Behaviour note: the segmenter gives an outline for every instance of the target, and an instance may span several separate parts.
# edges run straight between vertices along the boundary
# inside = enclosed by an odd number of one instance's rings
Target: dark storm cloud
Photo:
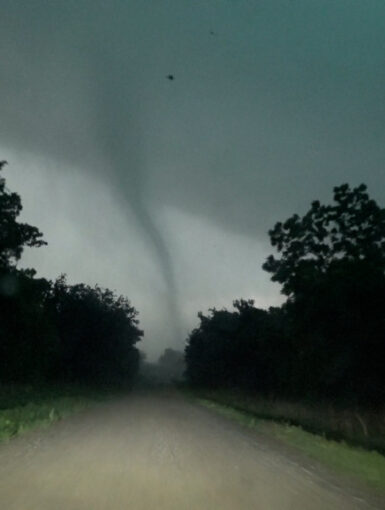
[[[236,2],[223,0],[210,2],[168,1],[127,2],[117,1],[3,1],[1,9],[1,133],[3,140],[72,161],[86,171],[105,172],[112,154],[104,150],[114,137],[114,151],[124,156],[111,174],[123,173],[134,186],[146,180],[146,190],[154,200],[167,201],[235,229],[242,229],[255,234],[267,224],[261,217],[276,217],[298,198],[298,186],[304,201],[344,180],[365,181],[378,188],[383,159],[385,65],[385,9],[382,1],[314,1]],[[178,77],[172,82],[165,78],[169,73]],[[114,184],[114,174],[107,177]],[[210,33],[215,28],[215,39]]]
[[[21,43],[21,56],[17,53],[14,60],[7,58],[10,69],[6,69],[8,78],[15,74],[12,67],[16,65],[18,77],[18,95],[13,94],[14,84],[9,78],[7,94],[14,102],[4,106],[15,123],[3,135],[12,142],[23,140],[24,147],[34,151],[51,152],[53,156],[71,162],[94,175],[102,174],[115,189],[119,199],[134,211],[137,220],[150,242],[168,287],[167,297],[175,331],[179,335],[180,330],[175,281],[171,260],[165,241],[153,221],[151,208],[146,206],[144,194],[144,162],[141,132],[141,121],[137,105],[142,86],[135,83],[135,70],[126,63],[128,49],[120,38],[128,27],[119,29],[118,5],[108,10],[106,19],[104,4],[74,2],[50,4],[43,2],[40,6],[28,4],[25,10],[16,10],[8,18],[11,26],[26,29],[16,45]],[[11,52],[15,43],[14,39],[7,43]],[[116,28],[118,32],[118,40],[114,41]],[[33,63],[30,69],[31,53]]]
[[[108,1],[97,0],[2,0],[0,8],[0,133],[2,145],[49,157],[108,184],[122,207],[129,207],[135,214],[169,288],[169,307],[177,318],[176,289],[172,258],[168,247],[171,239],[158,229],[157,215],[165,205],[242,235],[256,237],[267,243],[266,231],[277,220],[304,209],[313,198],[329,199],[332,186],[344,182],[367,182],[375,198],[383,201],[385,146],[384,141],[385,97],[385,9],[383,0],[343,0],[337,1],[281,0],[272,1],[188,0]]]

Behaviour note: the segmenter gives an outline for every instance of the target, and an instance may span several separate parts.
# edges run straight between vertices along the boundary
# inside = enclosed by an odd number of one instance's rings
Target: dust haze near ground
[[[385,10],[383,0],[268,1],[200,0],[124,1],[80,0],[56,1],[2,0],[0,8],[0,158],[10,160],[9,184],[22,194],[26,220],[42,219],[37,223],[50,243],[50,251],[28,254],[25,263],[31,262],[41,274],[53,277],[58,259],[70,278],[108,285],[129,296],[141,311],[148,350],[155,355],[168,345],[183,347],[183,337],[192,325],[197,311],[207,306],[229,305],[236,297],[253,297],[265,306],[279,302],[279,292],[262,273],[261,266],[268,248],[267,229],[294,212],[304,212],[312,199],[330,200],[332,187],[348,180],[352,186],[365,181],[373,198],[384,202],[385,69]]]
[[[84,412],[51,427],[48,431],[34,432],[0,447],[0,506],[9,510],[123,510],[173,509],[208,510],[219,508],[226,510],[365,510],[380,508],[340,485],[332,484],[321,476],[318,472],[267,443],[264,439],[221,417],[188,402],[178,395],[138,392],[133,395]]]

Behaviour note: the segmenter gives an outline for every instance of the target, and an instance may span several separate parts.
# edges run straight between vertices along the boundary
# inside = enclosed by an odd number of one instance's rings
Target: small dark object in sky
[[[209,30],[211,31],[209,32],[211,36],[217,35],[216,34],[213,30]]]
[[[167,74],[167,78],[171,81],[174,80],[174,75],[170,74],[168,76]]]

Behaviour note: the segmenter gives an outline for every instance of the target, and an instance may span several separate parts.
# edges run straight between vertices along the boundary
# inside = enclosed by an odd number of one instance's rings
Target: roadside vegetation
[[[314,200],[308,212],[301,217],[296,214],[283,222],[278,222],[269,233],[272,246],[277,249],[278,255],[270,255],[263,266],[282,287],[282,293],[288,298],[283,305],[266,310],[255,307],[253,300],[238,299],[233,302],[234,310],[212,308],[206,313],[198,312],[199,324],[188,336],[185,352],[187,386],[199,397],[231,408],[231,413],[247,413],[247,420],[270,420],[269,431],[328,463],[344,465],[348,471],[373,473],[365,477],[379,487],[378,476],[385,480],[385,425],[385,210],[369,197],[364,184],[352,189],[345,184],[334,188],[334,203],[325,206]],[[354,448],[354,444],[367,448],[367,454]],[[341,443],[340,448],[333,440],[348,442],[351,446]]]
[[[131,382],[127,383],[112,384],[108,382],[104,384],[100,383],[96,385],[75,384],[23,385],[18,384],[0,385],[0,443],[37,427],[47,427],[53,423],[82,410],[125,394],[131,390]]]
[[[231,406],[221,404],[217,401],[204,398],[198,398],[199,403],[259,433],[273,438],[299,450],[308,457],[321,463],[342,475],[352,477],[362,484],[377,490],[382,494],[385,490],[385,457],[376,451],[371,451],[348,444],[343,441],[336,442],[321,435],[316,435],[303,429],[302,427],[291,425],[289,423],[265,420],[250,412],[241,411]]]
[[[92,287],[83,283],[69,284],[65,275],[60,275],[53,281],[37,276],[35,269],[19,269],[18,264],[25,247],[39,248],[47,244],[38,228],[18,221],[22,206],[19,195],[9,190],[1,174],[0,179],[0,440],[17,434],[33,426],[48,424],[105,396],[109,392],[131,387],[139,367],[139,352],[136,346],[143,334],[139,326],[138,313],[129,300],[97,285]],[[4,170],[6,162],[0,163],[0,173]]]
[[[75,412],[85,408],[93,404],[103,396],[95,392],[87,391],[83,389],[71,387],[65,388],[64,387],[38,388],[30,386],[20,386],[13,385],[0,387],[0,442],[7,440],[15,436],[23,433],[35,427],[45,427]]]
[[[234,390],[208,390],[201,389],[195,393],[200,397],[232,408],[238,411],[247,413],[264,420],[269,420],[290,425],[298,426],[305,430],[336,441],[344,441],[353,446],[359,446],[371,450],[376,450],[385,456],[385,411],[372,411],[365,409],[354,409],[326,403],[288,401],[265,398],[257,395]]]

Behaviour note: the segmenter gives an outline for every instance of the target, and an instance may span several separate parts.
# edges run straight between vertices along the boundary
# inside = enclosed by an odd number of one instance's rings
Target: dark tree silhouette
[[[184,356],[183,352],[170,348],[166,348],[162,354],[159,358],[158,363],[159,367],[166,376],[171,380],[178,380],[182,379],[185,369]]]
[[[385,379],[381,366],[385,351],[385,311],[385,210],[370,198],[364,184],[352,189],[346,184],[334,188],[334,205],[321,205],[318,200],[313,202],[309,211],[301,218],[296,214],[283,223],[279,222],[269,233],[272,245],[276,247],[281,257],[270,256],[262,267],[273,275],[272,279],[283,284],[283,292],[289,296],[288,307],[291,319],[293,345],[297,357],[292,377],[297,391],[329,398],[347,398],[378,405],[385,394]]]
[[[379,207],[375,201],[369,198],[364,184],[352,189],[346,184],[334,188],[334,205],[321,205],[319,201],[313,201],[310,210],[301,218],[296,214],[284,222],[278,222],[269,233],[272,245],[276,247],[282,258],[277,259],[271,254],[263,266],[266,271],[272,273],[272,280],[282,284],[284,293],[290,296],[301,292],[310,286],[335,265],[341,268],[341,263],[365,263],[384,272],[385,266],[385,209]]]
[[[127,299],[99,286],[92,288],[84,284],[68,285],[63,275],[54,282],[37,277],[33,269],[18,270],[16,266],[25,246],[38,247],[43,245],[42,235],[36,227],[16,222],[22,208],[20,196],[7,190],[4,179],[0,179],[0,382],[68,382],[100,384],[131,382],[138,368],[139,353],[135,346],[143,334],[138,325],[137,312]],[[0,171],[6,163],[0,162]]]
[[[385,399],[385,372],[382,367],[385,356],[385,212],[367,193],[365,184],[352,189],[345,184],[334,189],[334,204],[326,206],[314,200],[309,211],[301,218],[296,214],[284,222],[278,222],[270,232],[271,243],[278,251],[281,257],[269,256],[263,267],[272,274],[272,279],[282,284],[288,301],[280,308],[271,308],[267,311],[255,309],[252,301],[234,300],[234,311],[210,309],[208,316],[199,312],[200,325],[189,334],[185,351],[187,377],[191,384],[207,387],[237,388],[275,397],[335,401],[370,407],[382,406]]]
[[[282,322],[278,318],[282,313],[276,309],[264,310],[255,308],[252,300],[241,300],[233,301],[235,311],[209,309],[209,316],[199,312],[200,325],[192,331],[189,337],[185,351],[187,378],[192,385],[211,387],[236,387],[263,393],[277,392],[281,387],[287,375],[285,351],[286,346],[282,329]]]
[[[6,186],[4,178],[0,178],[0,268],[8,268],[13,265],[20,259],[24,246],[35,247],[39,247],[47,243],[42,240],[42,234],[37,228],[24,223],[17,222],[17,218],[22,210],[21,200],[19,194],[9,191]],[[3,161],[0,164],[0,172],[7,162]]]
[[[68,285],[64,274],[54,282],[49,300],[47,304],[51,318],[56,328],[59,345],[59,353],[58,366],[55,367],[55,375],[69,381],[82,381],[110,383],[125,380],[130,381],[137,371],[139,362],[139,351],[134,347],[144,333],[138,328],[137,311],[124,296],[116,296],[112,291],[96,286],[92,288],[84,284]]]

